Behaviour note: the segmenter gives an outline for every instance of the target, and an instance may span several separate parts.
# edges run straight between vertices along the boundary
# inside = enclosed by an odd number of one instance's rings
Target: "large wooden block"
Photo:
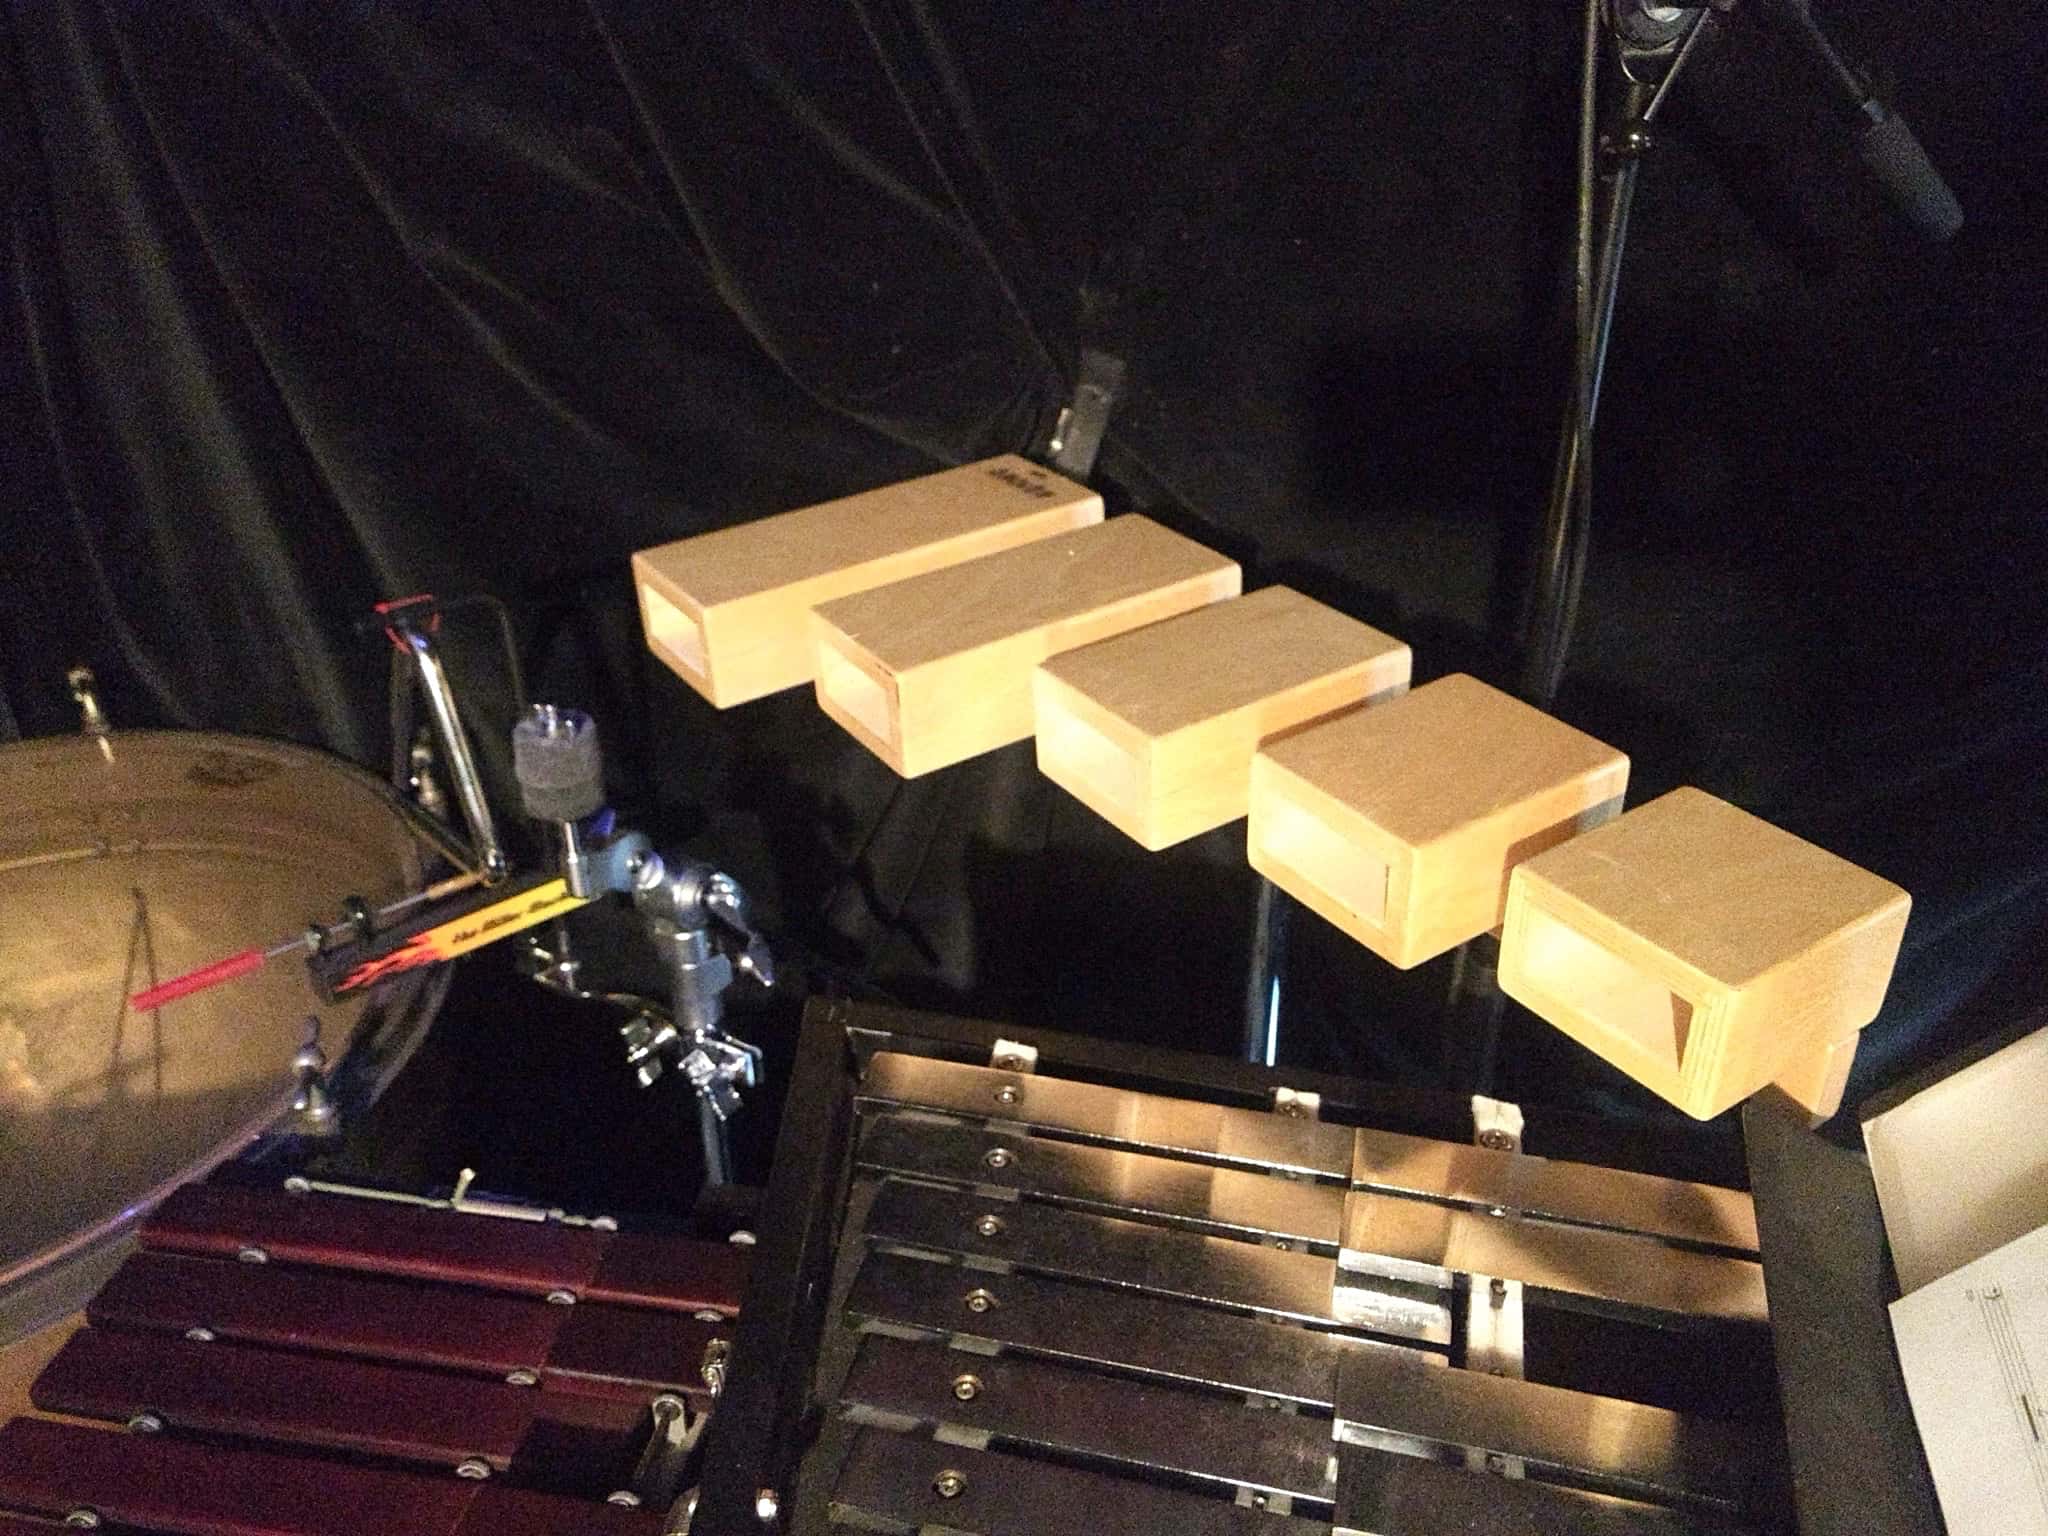
[[[724,708],[813,680],[808,615],[821,603],[1102,521],[1102,499],[1087,489],[1023,458],[1007,455],[637,552],[632,560],[644,631],[650,649],[710,702]]]
[[[1412,656],[1407,645],[1286,587],[1271,587],[1054,657],[1039,667],[1033,682],[1038,764],[1045,774],[1148,849],[1158,850],[1246,815],[1252,757],[1265,738],[1373,699],[1391,698],[1408,687]]]
[[[1253,759],[1247,851],[1253,868],[1395,966],[1413,967],[1499,925],[1510,871],[1517,863],[1619,813],[1629,764],[1624,754],[1472,678],[1453,674],[1381,705],[1337,717],[1268,745]]]
[[[822,605],[813,616],[817,699],[828,714],[905,777],[921,774],[1032,735],[1032,670],[1047,657],[1238,594],[1242,578],[1237,564],[1140,516],[1132,515]]]
[[[1499,980],[1509,995],[1688,1113],[1707,1119],[1778,1079],[1812,1108],[1839,1094],[1850,1056],[1836,1047],[1874,1018],[1889,982],[1910,904],[1906,891],[1698,789],[1674,791],[1515,870],[1503,935]]]

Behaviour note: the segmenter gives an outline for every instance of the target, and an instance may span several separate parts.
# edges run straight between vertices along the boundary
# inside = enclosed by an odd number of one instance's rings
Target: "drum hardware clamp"
[[[740,975],[769,988],[774,982],[773,959],[737,880],[696,859],[665,859],[642,832],[614,831],[606,811],[596,722],[582,711],[535,703],[512,731],[514,765],[527,815],[554,827],[562,878],[570,896],[585,900],[616,892],[631,897],[668,972],[672,1003],[666,1020],[636,1019],[626,1030],[629,1061],[645,1085],[672,1064],[697,1093],[707,1182],[721,1185],[733,1179],[727,1123],[740,1107],[740,1090],[759,1082],[761,1051],[722,1029],[725,994]]]

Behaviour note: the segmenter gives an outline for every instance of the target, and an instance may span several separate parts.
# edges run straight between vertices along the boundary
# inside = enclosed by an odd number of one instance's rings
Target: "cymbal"
[[[278,964],[143,1015],[128,1008],[129,993],[331,915],[347,895],[386,902],[423,884],[424,858],[388,787],[333,756],[289,744],[205,733],[133,732],[106,739],[52,738],[0,747],[0,1190],[0,1293],[58,1257],[131,1221],[154,1192],[232,1155],[293,1089],[292,1058],[317,1016],[328,1055],[338,1060],[364,1016],[364,1002],[322,1005],[298,964]]]

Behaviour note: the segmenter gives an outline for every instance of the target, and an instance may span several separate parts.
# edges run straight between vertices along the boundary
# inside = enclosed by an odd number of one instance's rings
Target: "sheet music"
[[[2024,1236],[1891,1304],[1892,1321],[1909,1395],[1951,1536],[2048,1536],[2048,1373],[2048,1226]]]

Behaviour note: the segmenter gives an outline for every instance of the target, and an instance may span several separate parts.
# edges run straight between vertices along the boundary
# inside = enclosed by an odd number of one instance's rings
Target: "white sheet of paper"
[[[2048,1028],[2036,1032],[1941,1081],[1863,1125],[1864,1138],[1901,1289],[1906,1294],[2048,1223],[2048,1120],[2037,1108],[2048,1100]]]
[[[2043,1227],[1905,1296],[1891,1306],[1892,1324],[1913,1410],[1951,1536],[2048,1536],[2048,1361],[2048,1227]]]

